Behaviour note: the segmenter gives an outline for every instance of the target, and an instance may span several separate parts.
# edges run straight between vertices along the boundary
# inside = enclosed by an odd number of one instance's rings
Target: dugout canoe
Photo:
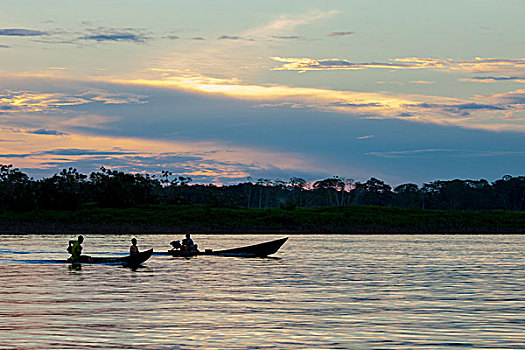
[[[280,239],[271,241],[243,247],[215,251],[208,249],[204,251],[192,252],[184,252],[177,250],[172,249],[168,251],[168,254],[177,257],[185,257],[201,255],[229,256],[236,257],[266,257],[275,253],[280,249],[283,244],[287,241],[288,237]]]
[[[74,262],[75,263],[99,264],[120,265],[127,267],[135,268],[146,261],[151,257],[153,253],[153,249],[151,249],[138,253],[137,255],[131,256],[128,255],[120,257],[94,257],[83,255],[81,255],[78,261]],[[73,261],[68,260],[69,263]]]

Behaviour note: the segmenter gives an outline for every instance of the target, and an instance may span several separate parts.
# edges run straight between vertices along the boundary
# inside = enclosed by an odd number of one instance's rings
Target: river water
[[[327,236],[293,235],[273,258],[240,258],[207,256],[183,258],[155,255],[137,270],[111,265],[83,265],[80,270],[54,260],[67,258],[67,241],[75,237],[64,235],[0,235],[0,349],[376,349],[525,349],[525,235],[353,235]],[[84,253],[95,256],[125,255],[131,235],[85,235]],[[201,248],[229,248],[262,242],[282,237],[270,235],[230,235],[220,236],[198,235],[194,238]],[[162,235],[138,235],[139,248],[166,251],[174,237]]]

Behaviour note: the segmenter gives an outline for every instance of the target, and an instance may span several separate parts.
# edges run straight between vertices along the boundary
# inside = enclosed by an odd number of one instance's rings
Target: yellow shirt
[[[76,240],[72,247],[71,252],[71,260],[75,261],[78,260],[81,254],[82,248],[81,244],[77,241]]]

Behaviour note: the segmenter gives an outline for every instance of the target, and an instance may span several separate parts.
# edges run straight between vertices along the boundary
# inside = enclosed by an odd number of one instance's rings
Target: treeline
[[[73,168],[65,169],[49,178],[35,180],[11,165],[0,165],[0,209],[13,211],[44,210],[76,210],[89,206],[112,208],[128,208],[159,204],[205,204],[217,207],[236,207],[259,208],[281,207],[286,210],[292,210],[297,207],[342,206],[370,205],[391,207],[450,210],[498,210],[525,211],[525,176],[512,177],[508,175],[492,183],[485,180],[466,180],[436,181],[419,186],[411,183],[401,185],[394,188],[378,179],[372,178],[365,182],[357,182],[351,179],[333,177],[313,182],[295,177],[288,181],[264,179],[253,180],[249,178],[246,182],[233,185],[218,186],[211,184],[191,184],[191,177],[177,176],[168,171],[163,171],[160,176],[138,173],[134,174],[103,168],[88,175],[82,174]]]

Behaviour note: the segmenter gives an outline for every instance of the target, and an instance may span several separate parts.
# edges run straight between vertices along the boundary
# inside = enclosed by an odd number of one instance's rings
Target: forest
[[[64,210],[73,211],[91,207],[110,208],[137,208],[150,205],[186,205],[197,204],[215,207],[242,208],[279,208],[290,211],[296,208],[370,206],[432,210],[492,210],[525,211],[525,176],[505,176],[493,182],[485,180],[438,180],[418,186],[412,183],[403,184],[394,188],[382,181],[373,177],[365,182],[354,181],[353,179],[335,176],[312,182],[296,177],[286,180],[254,179],[248,178],[245,182],[232,185],[193,184],[190,177],[180,176],[164,170],[159,176],[140,173],[127,173],[102,167],[89,175],[83,174],[72,168],[65,169],[51,177],[36,180],[11,165],[0,165],[0,211]]]

